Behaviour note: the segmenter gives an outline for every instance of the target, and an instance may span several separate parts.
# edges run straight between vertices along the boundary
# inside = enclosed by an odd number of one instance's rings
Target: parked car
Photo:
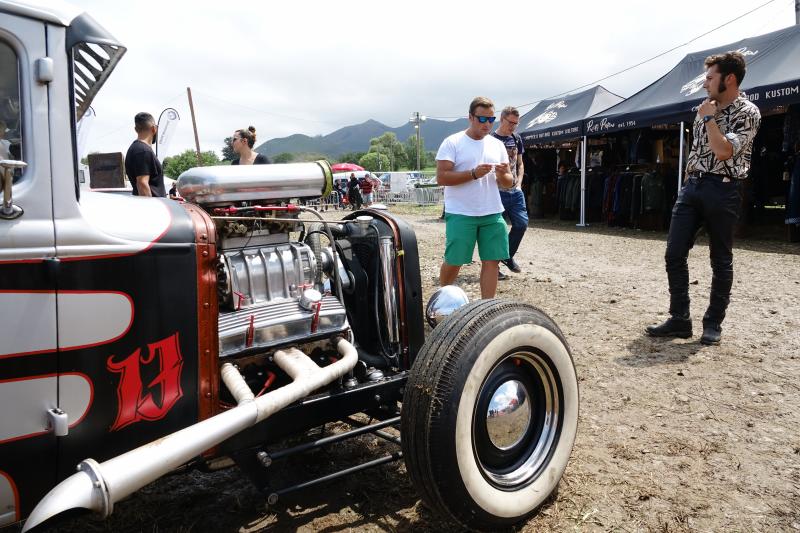
[[[465,528],[491,531],[508,528],[537,510],[555,490],[570,458],[578,421],[578,381],[567,341],[553,320],[533,305],[490,299],[469,303],[461,290],[447,286],[434,293],[425,312],[416,236],[411,225],[383,210],[358,210],[334,222],[299,201],[314,202],[331,193],[334,178],[328,162],[193,168],[180,175],[177,188],[184,201],[79,191],[75,128],[126,49],[85,12],[62,3],[0,1],[0,86],[10,89],[17,121],[25,125],[19,143],[26,161],[3,161],[2,185],[5,193],[0,219],[0,527],[25,521],[23,531],[88,510],[107,517],[127,496],[180,467],[212,470],[235,463],[276,504],[289,493],[401,458],[426,506]],[[400,425],[401,439],[388,435],[402,450],[355,465],[332,465],[333,471],[304,481],[280,459],[368,433],[384,438],[381,428]],[[353,428],[323,440],[307,440],[309,430],[337,420]],[[363,428],[350,417],[359,412],[373,423]],[[433,329],[425,336],[425,319]]]

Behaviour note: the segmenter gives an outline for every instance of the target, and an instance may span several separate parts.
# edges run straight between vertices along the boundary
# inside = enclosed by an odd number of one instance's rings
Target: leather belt
[[[735,178],[722,174],[707,172],[696,171],[690,173],[689,176],[690,177],[698,179],[711,179],[721,181],[727,179],[731,181],[735,181]]]

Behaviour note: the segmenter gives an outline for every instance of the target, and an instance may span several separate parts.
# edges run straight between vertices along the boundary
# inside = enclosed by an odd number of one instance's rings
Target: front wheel
[[[533,306],[497,300],[481,300],[462,307],[439,324],[425,343],[413,364],[404,395],[401,427],[404,458],[413,483],[428,505],[470,529],[494,530],[515,524],[536,511],[557,487],[571,454],[577,427],[579,396],[576,373],[568,345],[556,324],[544,313]]]

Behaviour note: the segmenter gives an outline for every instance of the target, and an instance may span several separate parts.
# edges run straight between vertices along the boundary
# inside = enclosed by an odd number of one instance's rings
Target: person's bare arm
[[[524,175],[524,163],[522,155],[518,155],[517,158],[517,171],[516,175],[519,179],[521,183],[522,180]]]
[[[139,196],[143,196],[152,197],[152,192],[149,185],[149,175],[142,175],[136,177],[137,188]]]
[[[732,157],[734,152],[733,146],[731,143],[720,130],[714,118],[705,123],[710,146],[717,160],[724,161]],[[698,110],[698,114],[702,117],[708,115],[714,116],[717,111],[717,103],[712,100],[706,99],[701,105]]]
[[[459,185],[473,180],[482,178],[492,170],[493,165],[489,164],[480,164],[471,170],[459,171],[454,171],[454,162],[446,160],[437,160],[437,184],[447,186]]]
[[[510,188],[514,185],[513,176],[510,170],[510,167],[508,163],[503,163],[501,164],[497,164],[494,166],[496,178],[498,185],[502,188],[506,189]]]

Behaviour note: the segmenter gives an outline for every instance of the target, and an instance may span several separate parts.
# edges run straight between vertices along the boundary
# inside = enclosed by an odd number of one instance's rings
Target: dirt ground
[[[518,530],[525,531],[800,531],[800,245],[773,241],[738,240],[735,251],[735,282],[721,347],[703,347],[698,341],[711,278],[706,241],[700,240],[689,257],[696,337],[686,340],[659,340],[643,336],[644,326],[665,319],[668,295],[663,262],[665,235],[602,226],[580,229],[567,222],[532,221],[517,258],[524,271],[499,284],[498,297],[534,303],[555,319],[570,343],[581,385],[580,421],[574,451],[556,499]],[[442,531],[453,527],[438,520],[420,503],[400,461],[283,499],[276,507],[265,510],[265,499],[235,468],[211,474],[192,472],[170,476],[149,486],[115,508],[115,514],[105,522],[83,519],[65,524],[60,531],[225,531],[238,532],[281,531]],[[417,231],[425,301],[436,286],[445,228],[434,208],[404,213]],[[371,436],[351,445],[330,447],[290,466],[311,474],[379,450],[394,451],[397,446]],[[477,262],[464,268],[458,281],[472,298],[479,296]]]

